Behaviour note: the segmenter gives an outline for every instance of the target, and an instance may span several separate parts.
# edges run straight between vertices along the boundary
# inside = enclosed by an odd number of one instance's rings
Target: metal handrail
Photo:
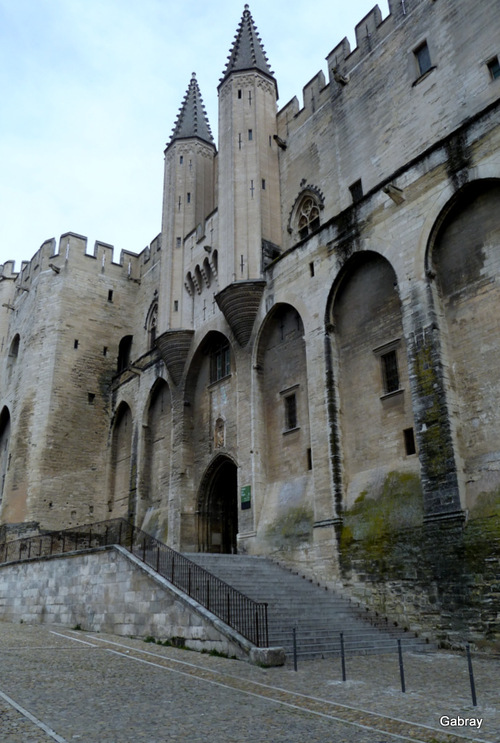
[[[268,647],[267,603],[254,601],[188,558],[162,543],[124,519],[115,519],[65,530],[54,531],[35,536],[22,538],[0,544],[0,563],[33,559],[75,551],[117,544],[124,547],[164,578],[203,606],[258,647]]]

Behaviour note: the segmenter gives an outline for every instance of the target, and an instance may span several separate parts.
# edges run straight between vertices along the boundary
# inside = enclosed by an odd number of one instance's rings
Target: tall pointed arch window
[[[151,350],[155,347],[155,343],[157,336],[158,312],[158,304],[154,304],[151,309],[148,318],[147,326],[148,334],[148,341],[149,349]]]

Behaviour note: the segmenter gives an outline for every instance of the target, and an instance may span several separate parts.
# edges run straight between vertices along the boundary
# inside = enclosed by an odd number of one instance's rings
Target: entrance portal
[[[220,457],[212,463],[204,478],[200,494],[199,529],[199,548],[200,552],[224,553],[235,554],[237,550],[238,514],[237,502],[237,467],[233,461],[225,457]]]

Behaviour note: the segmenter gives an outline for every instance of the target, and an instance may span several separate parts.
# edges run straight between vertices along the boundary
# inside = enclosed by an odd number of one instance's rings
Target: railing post
[[[189,567],[188,570],[188,596],[192,597],[191,596],[191,567]]]
[[[50,552],[49,550],[50,555],[52,555],[53,549],[53,535],[51,532],[50,539]]]
[[[30,558],[31,554],[31,539],[29,539],[28,544],[28,559]]]
[[[105,528],[104,541],[106,547],[108,543],[108,532],[109,528],[107,525]]]
[[[175,562],[175,560],[174,555],[172,555],[172,559],[171,576],[171,582],[174,583]]]
[[[62,553],[66,552],[65,551],[65,535],[63,531],[62,536]]]
[[[134,526],[135,525],[131,524],[130,541],[130,552],[133,552],[134,534]]]
[[[230,597],[229,590],[226,595],[227,599],[227,624],[230,625]]]
[[[157,554],[156,567],[156,571],[159,572],[160,553],[160,547],[158,543],[157,545]]]
[[[20,539],[19,544],[19,555],[18,559],[20,560],[21,558],[22,542]]]
[[[88,545],[89,549],[91,548],[92,538],[92,526],[90,526],[89,529],[89,541]]]
[[[210,588],[209,579],[207,579],[207,609],[210,609]]]
[[[74,550],[77,551],[78,541],[78,532],[76,532],[75,535],[75,539]]]
[[[121,519],[119,523],[119,528],[118,543],[121,547],[121,541],[122,527],[122,523]]]
[[[145,562],[146,548],[146,541],[144,536],[143,540],[142,551],[142,558],[143,562]]]

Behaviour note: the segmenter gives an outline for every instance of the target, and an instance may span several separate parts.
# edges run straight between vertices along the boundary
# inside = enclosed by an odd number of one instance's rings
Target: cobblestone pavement
[[[400,741],[456,743],[468,741],[500,743],[499,660],[473,657],[478,705],[472,707],[467,662],[463,654],[442,652],[405,654],[406,694],[401,692],[397,654],[347,658],[347,681],[342,683],[339,659],[302,662],[297,672],[291,667],[262,669],[249,664],[125,638],[65,629],[60,627],[18,625],[0,622],[0,743],[46,743],[52,741],[90,743],[209,743],[396,743]],[[480,727],[442,727],[440,717],[483,719]]]

